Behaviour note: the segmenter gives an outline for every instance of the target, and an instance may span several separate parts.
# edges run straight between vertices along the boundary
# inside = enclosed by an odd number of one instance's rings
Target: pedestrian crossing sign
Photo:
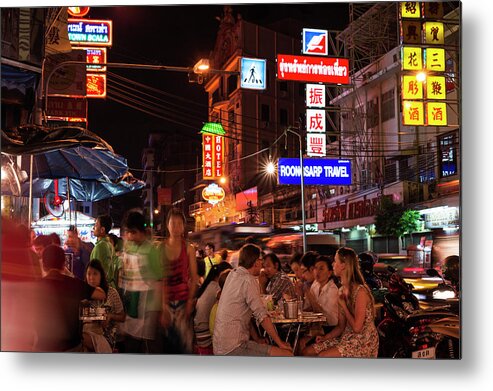
[[[247,89],[264,90],[266,89],[266,59],[257,59],[241,57],[241,70],[240,74],[241,80],[240,84],[241,88]]]

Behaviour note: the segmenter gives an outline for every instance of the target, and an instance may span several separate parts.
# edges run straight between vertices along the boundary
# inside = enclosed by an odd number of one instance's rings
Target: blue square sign
[[[257,59],[247,58],[241,57],[241,69],[240,74],[241,80],[240,87],[245,89],[266,90],[266,59]]]

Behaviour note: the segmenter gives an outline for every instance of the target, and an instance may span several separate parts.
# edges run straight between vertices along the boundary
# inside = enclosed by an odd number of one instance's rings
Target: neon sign
[[[86,93],[88,98],[106,98],[106,74],[89,74],[88,72],[87,76]]]
[[[349,60],[346,58],[324,57],[298,56],[293,55],[277,54],[277,78],[280,80],[289,80],[326,83],[339,84],[350,84],[349,73]]]
[[[213,183],[203,189],[202,193],[202,197],[207,201],[213,205],[214,205],[221,201],[225,199],[225,193],[224,189],[220,187],[217,184]]]
[[[67,26],[70,43],[74,45],[97,46],[112,46],[112,21],[110,20],[75,19],[68,19],[68,24]]]

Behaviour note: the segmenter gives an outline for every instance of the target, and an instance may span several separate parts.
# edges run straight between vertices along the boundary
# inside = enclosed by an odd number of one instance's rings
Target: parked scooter
[[[460,308],[459,293],[456,287],[444,279],[443,275],[439,273],[436,269],[428,269],[426,272],[428,276],[438,278],[442,280],[436,287],[427,291],[421,292],[417,295],[421,309],[431,309],[435,307],[440,307],[447,306],[451,312],[459,316]]]
[[[412,357],[419,358],[459,358],[459,317],[450,311],[449,306],[434,307],[430,309],[421,309],[417,299],[412,292],[413,288],[412,284],[406,283],[396,270],[389,267],[390,276],[388,281],[389,291],[384,298],[384,319],[379,323],[377,328],[380,336],[379,357],[396,358]]]

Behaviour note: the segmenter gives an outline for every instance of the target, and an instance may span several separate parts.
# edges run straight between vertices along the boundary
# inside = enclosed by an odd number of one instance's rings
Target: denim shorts
[[[238,347],[226,355],[237,356],[269,356],[272,346],[267,344],[260,344],[250,340],[243,343]]]

